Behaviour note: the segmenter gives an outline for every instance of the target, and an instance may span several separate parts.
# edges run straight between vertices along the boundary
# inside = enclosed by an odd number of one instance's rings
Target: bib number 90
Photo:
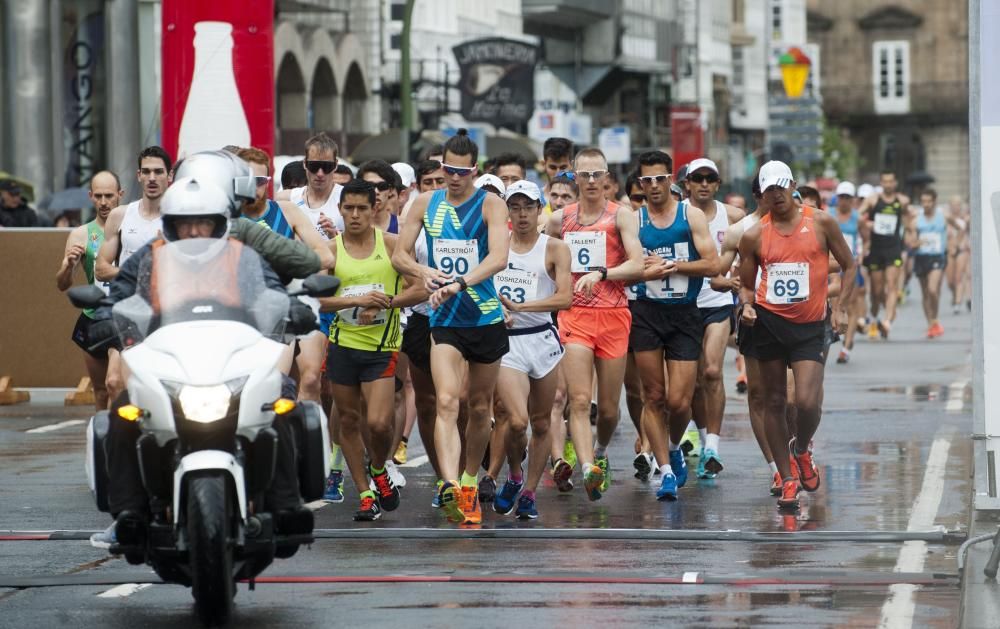
[[[453,258],[445,256],[438,260],[438,266],[440,270],[447,274],[464,275],[469,272],[469,262],[465,257]]]

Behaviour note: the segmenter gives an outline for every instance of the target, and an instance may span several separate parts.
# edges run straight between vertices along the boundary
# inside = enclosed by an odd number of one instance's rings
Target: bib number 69
[[[788,280],[776,280],[774,283],[773,290],[776,297],[794,297],[798,295],[800,286],[798,281],[794,279],[790,279]]]

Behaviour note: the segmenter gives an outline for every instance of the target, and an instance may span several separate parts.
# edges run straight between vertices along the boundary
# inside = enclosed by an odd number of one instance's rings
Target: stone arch
[[[359,65],[355,62],[347,70],[342,96],[343,104],[343,120],[345,129],[353,133],[367,132],[366,117],[366,105],[368,94],[364,76]]]
[[[324,56],[317,60],[312,76],[310,87],[310,128],[324,130],[332,130],[339,129],[341,124],[341,113],[338,89],[331,64]]]
[[[276,80],[276,96],[277,106],[276,117],[279,128],[305,128],[307,124],[307,117],[306,87],[300,64],[292,52],[287,52],[277,65]]]

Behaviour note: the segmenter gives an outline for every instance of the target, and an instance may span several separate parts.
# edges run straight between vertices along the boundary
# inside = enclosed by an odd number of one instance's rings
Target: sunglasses
[[[720,179],[717,175],[711,174],[696,174],[687,175],[687,180],[698,184],[707,182],[708,183],[716,183],[720,181]]]
[[[640,203],[645,203],[647,198],[645,194],[632,194],[634,195],[629,195],[629,199],[633,202]]]
[[[478,167],[474,166],[466,167],[449,165],[447,164],[441,164],[446,174],[464,176],[471,174],[478,171]]]
[[[641,185],[652,185],[654,182],[660,184],[666,184],[671,176],[668,175],[655,175],[651,176],[642,176],[638,177],[638,181],[639,181]]]
[[[272,179],[270,176],[256,176],[255,179],[256,186],[259,187],[267,185]]]
[[[393,187],[391,183],[387,181],[383,180],[378,182],[370,182],[378,191],[383,192],[389,190]]]
[[[311,173],[316,174],[321,170],[327,174],[332,174],[336,167],[337,163],[335,160],[305,160],[305,168]]]
[[[555,178],[564,178],[570,181],[576,181],[576,176],[575,172],[571,171],[559,171],[555,176]]]
[[[607,170],[602,170],[586,171],[578,170],[576,172],[576,176],[583,180],[588,181],[596,181],[604,177],[608,172]]]

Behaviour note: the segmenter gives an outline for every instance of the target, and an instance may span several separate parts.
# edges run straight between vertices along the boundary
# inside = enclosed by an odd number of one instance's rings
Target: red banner
[[[273,156],[274,138],[274,119],[273,0],[214,0],[194,3],[187,0],[162,0],[162,133],[161,144],[175,159],[202,150],[217,150],[226,145],[255,146]]]
[[[675,106],[671,110],[670,117],[673,154],[672,155],[675,173],[683,166],[695,159],[705,157],[704,148],[704,132],[701,126],[701,112],[697,106]]]

